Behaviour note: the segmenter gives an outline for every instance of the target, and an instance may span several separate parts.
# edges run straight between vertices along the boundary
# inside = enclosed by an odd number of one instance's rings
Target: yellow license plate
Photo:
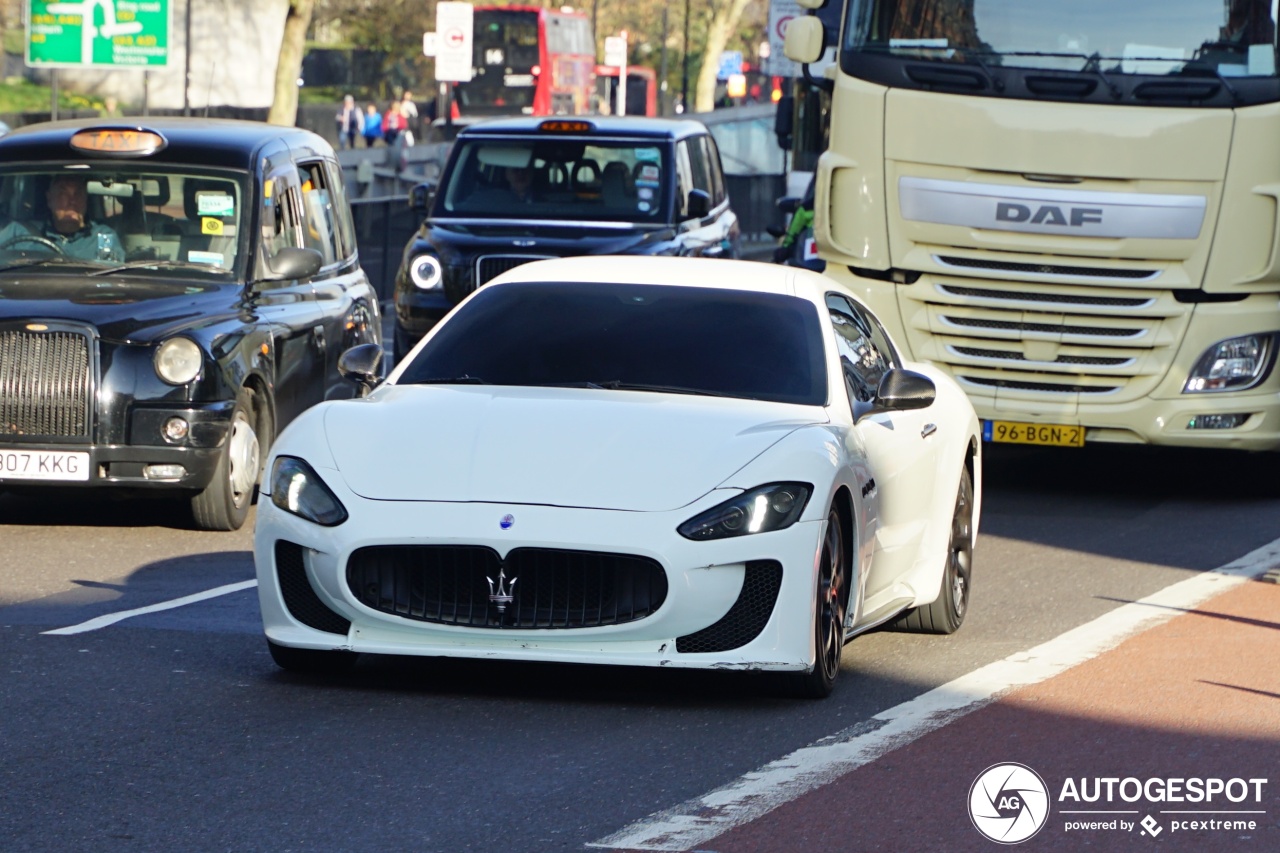
[[[1024,423],[1001,421],[983,421],[983,436],[986,441],[997,442],[1066,447],[1083,447],[1085,442],[1085,428],[1081,426]]]

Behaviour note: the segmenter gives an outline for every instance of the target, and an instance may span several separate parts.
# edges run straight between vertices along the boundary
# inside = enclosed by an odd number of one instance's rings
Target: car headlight
[[[443,276],[441,261],[433,254],[422,254],[415,257],[410,261],[409,270],[410,278],[416,287],[423,290],[435,290],[441,288]]]
[[[280,456],[275,459],[270,478],[271,498],[273,504],[288,512],[323,526],[336,526],[348,519],[348,513],[337,498],[318,475],[301,459],[285,456]]]
[[[701,513],[676,528],[683,537],[694,540],[713,540],[784,529],[792,525],[799,519],[812,492],[812,486],[802,483],[785,482],[765,485],[746,492]]]
[[[174,385],[184,385],[196,378],[201,372],[203,365],[203,356],[197,344],[186,337],[174,337],[165,341],[157,348],[154,358],[154,368],[157,374],[164,382]]]
[[[1274,336],[1270,334],[1237,337],[1221,341],[1207,349],[1202,355],[1189,375],[1184,387],[1184,393],[1192,393],[1245,390],[1258,384],[1265,379],[1271,368]]]

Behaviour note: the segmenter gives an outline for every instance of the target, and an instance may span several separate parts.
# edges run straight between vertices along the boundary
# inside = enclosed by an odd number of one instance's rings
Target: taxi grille
[[[546,255],[490,255],[477,258],[475,286],[479,287],[500,274],[529,262],[546,259],[553,257]]]
[[[90,432],[92,395],[90,341],[88,335],[75,331],[59,330],[35,332],[24,329],[0,329],[0,435],[66,438],[87,438]]]
[[[514,549],[503,561],[493,549],[481,546],[405,545],[364,547],[353,552],[347,563],[347,584],[353,595],[363,604],[377,611],[418,621],[476,628],[571,629],[621,624],[645,618],[655,612],[665,600],[669,584],[662,566],[652,559],[632,555],[538,548]],[[510,601],[496,600],[501,592],[510,595]]]
[[[971,394],[1008,399],[1063,401],[1066,395],[1082,400],[1110,394],[1117,402],[1139,398],[1156,389],[1190,318],[1191,307],[1178,301],[1173,290],[1038,282],[980,281],[924,276],[914,283],[896,288],[913,356],[945,367]]]

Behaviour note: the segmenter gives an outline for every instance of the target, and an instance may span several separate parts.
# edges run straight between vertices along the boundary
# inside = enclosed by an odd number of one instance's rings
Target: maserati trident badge
[[[507,582],[504,570],[500,570],[499,577],[496,584],[492,578],[486,577],[489,585],[490,592],[488,599],[491,603],[496,604],[499,614],[505,613],[505,607],[513,601],[513,588],[518,579],[514,578]]]

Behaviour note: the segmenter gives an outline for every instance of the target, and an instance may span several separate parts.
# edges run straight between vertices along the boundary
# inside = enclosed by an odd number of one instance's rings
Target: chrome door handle
[[[937,424],[929,423],[922,428],[921,435],[922,439],[927,438],[937,432]]]

